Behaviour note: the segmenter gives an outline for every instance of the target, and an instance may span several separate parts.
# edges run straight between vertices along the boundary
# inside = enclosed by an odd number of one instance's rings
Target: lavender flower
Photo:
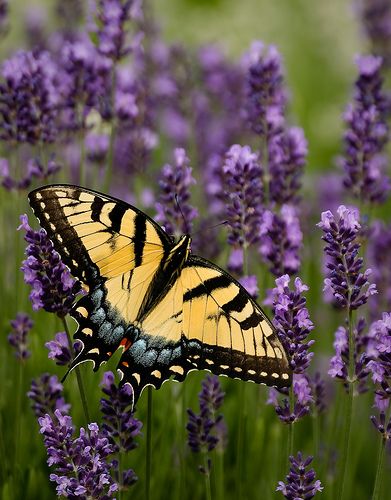
[[[346,389],[348,382],[358,381],[356,388],[359,394],[367,391],[367,378],[368,374],[367,359],[367,351],[370,340],[370,336],[365,333],[366,323],[364,318],[360,317],[353,331],[354,341],[354,351],[353,355],[354,371],[354,380],[350,380],[348,375],[349,355],[348,333],[345,327],[340,326],[335,333],[335,339],[333,345],[336,354],[331,358],[328,373],[332,378],[337,378],[344,381]]]
[[[389,406],[391,398],[391,313],[383,313],[382,319],[373,323],[371,326],[369,334],[372,340],[369,353],[370,360],[368,362],[368,368],[371,373],[372,379],[377,386],[376,393],[375,404],[381,412],[385,412]]]
[[[368,262],[373,271],[373,280],[376,284],[378,294],[374,295],[369,302],[372,318],[378,318],[383,310],[387,311],[391,310],[391,253],[388,251],[391,246],[391,227],[378,220],[373,223],[369,229],[367,241],[367,250]]]
[[[48,358],[55,360],[56,364],[60,366],[65,366],[69,365],[74,358],[74,356],[70,348],[68,338],[66,332],[60,332],[55,334],[55,339],[45,343],[45,347],[49,350]],[[76,354],[80,351],[81,347],[81,343],[77,340],[73,345],[73,350]]]
[[[296,457],[290,455],[289,459],[292,464],[285,483],[281,481],[278,484],[276,491],[281,491],[284,497],[290,500],[310,499],[314,497],[316,493],[322,491],[323,487],[320,481],[316,480],[316,474],[314,469],[306,470],[313,460],[313,457],[304,458],[301,452],[298,452]]]
[[[297,193],[301,186],[301,177],[306,158],[308,152],[307,145],[303,130],[297,127],[292,127],[287,130],[273,136],[270,140],[268,147],[269,169],[270,176],[269,191],[270,201],[279,205],[290,203],[296,203],[298,199]]]
[[[357,255],[361,245],[358,241],[359,233],[361,227],[358,209],[349,209],[342,205],[337,210],[338,215],[337,219],[330,211],[322,212],[322,220],[317,225],[325,233],[322,239],[327,243],[324,250],[329,258],[327,265],[327,276],[324,281],[324,290],[333,294],[337,306],[351,310],[357,309],[368,301],[369,297],[377,292],[376,285],[369,283],[368,279],[372,271],[368,269],[362,274],[363,259]]]
[[[174,151],[175,166],[167,164],[163,167],[159,184],[161,193],[156,204],[157,215],[156,219],[163,224],[166,230],[170,234],[190,234],[192,229],[192,221],[196,218],[198,214],[197,210],[188,203],[190,198],[190,186],[196,182],[192,175],[192,170],[189,165],[189,160],[186,155],[185,150],[179,148]]]
[[[369,55],[357,57],[357,63],[359,70],[359,76],[355,84],[355,93],[353,102],[346,109],[344,117],[347,128],[344,137],[345,148],[344,157],[339,160],[345,172],[344,185],[356,198],[368,202],[383,202],[386,198],[391,186],[389,177],[384,175],[383,171],[388,162],[384,152],[388,138],[387,113],[388,104],[386,97],[382,89],[382,79],[381,74],[382,58]]]
[[[1,74],[3,81],[0,85],[0,139],[7,141],[14,141],[33,144],[53,142],[57,134],[55,119],[59,101],[59,96],[56,90],[55,78],[56,72],[55,65],[48,52],[27,52],[19,51],[14,56],[3,63]]]
[[[127,384],[119,387],[115,384],[113,372],[105,372],[101,384],[102,392],[108,397],[100,400],[101,409],[104,423],[102,427],[102,431],[112,445],[115,452],[122,451],[127,452],[132,450],[138,446],[135,438],[141,434],[142,423],[134,417],[132,410],[132,388]]]
[[[283,87],[283,75],[281,57],[277,49],[273,46],[266,48],[262,42],[257,41],[252,44],[248,58],[249,67],[248,71],[247,90],[247,104],[246,108],[249,122],[253,131],[257,134],[268,138],[279,130],[284,122],[284,110],[286,103],[286,93]]]
[[[14,354],[17,359],[22,361],[27,359],[31,356],[31,352],[27,348],[28,343],[27,340],[27,336],[29,332],[33,326],[33,322],[27,314],[23,313],[18,313],[15,319],[10,322],[12,328],[12,332],[8,336],[8,342],[15,350]]]
[[[35,178],[41,181],[46,181],[49,176],[53,175],[59,171],[61,167],[55,160],[53,156],[47,163],[46,168],[39,159],[30,159],[27,163],[27,168],[23,177],[18,180],[13,178],[10,174],[8,160],[4,158],[0,158],[0,173],[1,183],[3,187],[10,191],[13,190],[24,190],[30,187]]]
[[[32,381],[30,390],[27,394],[32,401],[32,408],[36,417],[42,417],[46,414],[52,414],[57,410],[64,414],[68,413],[70,409],[70,405],[65,402],[63,395],[63,387],[56,375],[51,375],[47,373],[43,373],[39,378]]]
[[[288,274],[276,279],[276,286],[271,292],[266,302],[273,305],[274,318],[273,322],[279,337],[289,357],[289,361],[293,374],[293,393],[296,399],[292,409],[288,400],[284,399],[281,406],[275,398],[272,400],[279,418],[286,423],[292,423],[308,413],[313,399],[310,381],[305,373],[314,354],[309,351],[315,340],[306,341],[310,332],[314,327],[306,307],[306,300],[302,293],[308,291],[308,287],[302,283],[301,278],[296,278],[294,284],[294,290],[290,290],[290,278]]]
[[[110,498],[119,487],[109,474],[113,465],[107,462],[113,451],[108,439],[102,435],[97,424],[93,423],[88,425],[88,433],[81,427],[79,437],[74,438],[74,429],[71,416],[63,415],[59,410],[55,410],[54,417],[47,414],[39,419],[40,431],[43,436],[48,456],[48,466],[55,466],[55,472],[50,475],[51,481],[56,482],[57,496],[75,497],[80,496],[97,499]]]
[[[128,30],[126,26],[131,20],[140,20],[142,16],[141,3],[139,0],[97,0],[97,26],[98,48],[101,53],[114,61],[118,61],[133,50],[138,44],[140,40],[140,35],[130,43],[127,37]]]
[[[256,154],[252,152],[249,146],[233,145],[226,154],[225,162],[222,169],[224,182],[224,187],[226,203],[226,215],[230,229],[228,241],[235,249],[244,249],[258,241],[259,233],[259,226],[261,222],[262,212],[263,193],[262,178],[262,170],[258,162],[258,158]]]
[[[217,376],[208,376],[202,381],[202,389],[199,395],[200,414],[196,414],[190,409],[187,410],[189,418],[186,428],[188,432],[188,444],[191,450],[196,453],[199,452],[207,453],[211,451],[224,439],[225,427],[222,414],[216,414],[223,402],[224,396]],[[209,470],[205,470],[200,466],[200,471],[204,473],[209,473]],[[207,461],[210,469],[211,462]]]
[[[259,232],[260,236],[260,241],[259,252],[263,259],[268,265],[271,272],[276,276],[280,276],[285,273],[290,274],[294,274],[299,270],[300,264],[299,251],[302,245],[302,235],[297,210],[293,205],[282,205],[279,215],[269,210],[265,210],[263,214]]]
[[[371,45],[371,53],[382,56],[388,67],[391,62],[391,6],[388,0],[361,0],[358,2],[358,12],[359,12],[365,33]]]
[[[21,224],[18,229],[26,230],[25,239],[28,244],[26,251],[27,259],[23,261],[22,269],[24,273],[25,282],[33,287],[30,296],[34,311],[42,308],[49,312],[53,312],[63,318],[70,310],[77,296],[82,292],[81,283],[73,279],[68,269],[62,262],[59,255],[55,250],[44,229],[37,231],[32,230],[28,223],[27,215],[20,216]]]

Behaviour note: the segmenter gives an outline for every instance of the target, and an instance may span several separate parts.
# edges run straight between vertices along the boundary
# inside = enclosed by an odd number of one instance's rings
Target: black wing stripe
[[[115,232],[119,233],[121,227],[122,219],[127,209],[124,205],[116,204],[109,214],[109,217],[112,223],[111,230]]]
[[[224,288],[230,286],[231,280],[227,276],[221,275],[220,276],[214,277],[206,280],[202,283],[194,288],[186,292],[183,299],[185,303],[186,302],[198,297],[202,297],[204,295],[212,293],[215,290],[219,288]]]
[[[144,216],[140,213],[138,213],[135,219],[135,224],[134,245],[135,263],[135,267],[141,266],[142,261],[143,251],[145,243],[146,233],[146,220]]]
[[[100,222],[100,215],[102,211],[102,209],[105,203],[103,199],[97,196],[95,196],[94,200],[91,206],[91,219],[95,222]]]

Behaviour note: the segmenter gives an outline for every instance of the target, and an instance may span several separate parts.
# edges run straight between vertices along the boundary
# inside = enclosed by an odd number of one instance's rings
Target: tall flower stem
[[[378,456],[377,463],[377,467],[374,485],[372,496],[372,500],[380,500],[380,495],[384,468],[383,464],[384,462],[384,458],[386,441],[382,434],[380,438],[381,440],[379,446]]]
[[[239,402],[238,406],[239,410],[239,419],[238,428],[237,445],[236,468],[237,472],[236,476],[237,480],[236,482],[237,486],[237,498],[243,498],[243,486],[244,482],[243,473],[243,465],[245,461],[244,452],[245,452],[244,447],[245,436],[246,430],[247,412],[246,403],[246,390],[247,384],[242,382],[240,385],[239,398]]]
[[[288,437],[287,444],[288,450],[287,457],[290,464],[289,457],[293,455],[294,433],[294,422],[292,422],[288,424]],[[291,411],[293,411],[294,405],[294,398],[293,383],[292,383],[289,389],[289,404]]]
[[[117,80],[116,73],[116,69],[115,64],[112,71],[111,92],[111,101],[112,119],[110,135],[109,144],[108,156],[107,161],[107,165],[105,173],[104,185],[103,186],[105,192],[109,191],[112,179],[114,159],[114,151],[116,131],[116,119],[114,110],[115,108],[116,84]]]
[[[152,387],[150,386],[147,387],[148,394],[147,423],[146,448],[146,483],[145,481],[146,489],[146,500],[150,500],[150,496],[151,470],[152,448],[152,407],[153,403],[152,392]]]
[[[346,483],[347,459],[349,454],[349,450],[351,438],[352,417],[354,388],[354,372],[355,368],[354,363],[354,346],[355,348],[353,325],[353,313],[351,308],[349,306],[348,315],[348,326],[349,346],[348,387],[348,397],[346,402],[345,419],[343,430],[344,442],[341,457],[341,468],[342,466],[341,480],[339,492],[339,500],[343,500]]]
[[[84,413],[87,425],[91,422],[89,414],[86,396],[84,386],[79,367],[76,365],[75,369],[77,380],[80,396],[82,403]],[[75,353],[74,352],[72,340],[67,322],[65,317],[62,317],[63,326],[67,336],[70,348],[73,358]]]
[[[211,494],[211,490],[210,469],[208,461],[208,454],[204,452],[204,466],[205,472],[204,470],[205,486],[205,490],[206,494],[205,496],[206,500],[211,500],[212,498]]]

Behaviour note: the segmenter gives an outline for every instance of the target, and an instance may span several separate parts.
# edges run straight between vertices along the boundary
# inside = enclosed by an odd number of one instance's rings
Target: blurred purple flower
[[[49,312],[55,312],[59,317],[63,317],[69,312],[75,301],[78,295],[82,293],[81,283],[73,278],[68,269],[62,262],[59,255],[54,249],[53,244],[47,236],[46,232],[43,228],[36,232],[29,226],[27,215],[20,215],[21,224],[18,229],[23,229],[26,233],[24,238],[28,245],[26,249],[26,253],[27,259],[24,260],[21,268],[24,273],[24,279],[27,284],[31,285],[32,289],[30,296],[34,311],[42,308]]]
[[[85,144],[87,152],[87,157],[90,161],[98,163],[102,163],[106,158],[109,148],[109,136],[106,134],[98,134],[90,132],[86,135]]]
[[[339,207],[344,196],[343,182],[341,174],[333,173],[327,173],[318,176],[316,183],[316,197],[318,201],[318,206],[321,212],[328,210],[335,212]]]
[[[290,455],[289,459],[292,464],[285,483],[281,481],[278,484],[276,491],[281,491],[284,497],[290,500],[295,500],[310,499],[314,497],[316,493],[322,491],[323,487],[320,481],[316,479],[316,474],[313,468],[307,470],[313,459],[313,457],[304,458],[301,452],[298,452],[296,457]]]
[[[192,175],[192,170],[189,164],[189,160],[184,149],[178,148],[174,152],[174,166],[167,164],[162,168],[159,184],[160,188],[160,193],[156,207],[157,214],[156,219],[164,226],[166,231],[170,234],[190,234],[192,230],[192,222],[198,216],[198,211],[189,204],[190,194],[190,186],[196,182]]]
[[[353,355],[354,365],[354,381],[357,381],[356,390],[361,394],[367,390],[367,378],[368,374],[367,359],[367,351],[370,338],[365,332],[366,328],[366,323],[364,318],[360,317],[356,325],[353,330],[354,342],[354,351]],[[344,381],[346,389],[348,383],[353,381],[349,379],[348,373],[349,357],[348,333],[345,327],[340,326],[335,333],[335,339],[333,345],[336,354],[331,358],[328,373],[333,378],[338,378]]]
[[[381,56],[388,67],[391,63],[391,3],[387,0],[360,0],[356,2],[358,5],[358,10],[365,33],[371,45],[371,53]]]
[[[141,40],[139,34],[131,40],[128,39],[130,31],[127,25],[132,21],[140,20],[142,17],[142,2],[139,0],[96,0],[96,29],[98,40],[98,49],[100,53],[114,61],[118,61],[137,47]]]
[[[229,244],[237,248],[245,248],[257,242],[258,238],[262,214],[263,191],[262,178],[262,170],[258,162],[258,155],[252,152],[249,146],[233,145],[226,154],[225,162],[222,168],[222,175],[223,175],[226,206],[226,215],[230,229],[228,240]]]
[[[252,298],[257,299],[259,292],[257,277],[254,275],[247,275],[249,276],[244,276],[239,279],[240,284],[244,287],[251,296]]]
[[[357,256],[360,248],[359,235],[361,227],[359,219],[359,211],[355,208],[349,209],[342,205],[337,210],[338,216],[336,217],[329,211],[322,213],[321,222],[317,224],[325,234],[321,237],[326,243],[324,250],[329,258],[327,262],[327,273],[324,282],[324,290],[332,292],[336,305],[349,310],[355,310],[367,302],[369,297],[377,292],[375,284],[370,284],[368,279],[372,271],[368,269],[362,273],[363,259]]]
[[[270,201],[280,205],[290,203],[296,203],[298,200],[298,192],[301,187],[301,176],[308,152],[307,143],[303,130],[297,127],[292,127],[279,134],[274,135],[270,140],[268,148],[268,156],[270,180],[269,185],[269,191]]]
[[[359,76],[355,84],[355,93],[353,102],[347,107],[344,116],[347,129],[344,135],[345,150],[344,156],[339,160],[345,172],[344,185],[354,197],[367,202],[384,202],[391,187],[390,179],[383,172],[387,164],[387,159],[384,153],[385,147],[388,140],[387,111],[389,104],[382,88],[382,78],[381,74],[382,58],[369,55],[357,57],[357,63],[359,70]]]
[[[219,443],[223,443],[226,434],[226,430],[222,414],[216,414],[223,404],[224,396],[218,377],[207,375],[202,384],[202,389],[199,395],[200,414],[196,414],[190,409],[187,410],[189,420],[186,428],[188,432],[188,444],[191,450],[196,453],[201,452],[207,453],[213,450]],[[209,473],[211,464],[210,459],[208,462],[209,471],[200,466],[200,471],[205,474]]]
[[[103,436],[96,423],[89,423],[87,432],[81,427],[79,437],[74,438],[74,429],[71,416],[63,415],[59,410],[55,410],[54,416],[47,414],[43,417],[39,417],[40,431],[43,436],[48,456],[47,462],[49,466],[55,466],[55,473],[50,474],[50,480],[56,483],[57,496],[76,497],[80,496],[93,499],[111,498],[118,489],[118,485],[112,478],[110,474],[113,465],[107,461],[113,451],[107,438]]]
[[[252,129],[256,134],[264,136],[268,138],[273,134],[280,130],[284,123],[284,111],[286,103],[286,94],[283,84],[283,74],[281,57],[275,46],[265,47],[263,43],[259,41],[255,41],[252,45],[249,53],[247,57],[248,73],[247,82],[247,102],[246,107],[248,119]]]
[[[108,438],[115,452],[120,451],[128,452],[136,448],[138,445],[135,438],[141,434],[142,423],[135,417],[132,408],[132,388],[128,384],[118,387],[115,383],[113,372],[108,371],[104,373],[101,385],[102,391],[107,397],[100,400],[101,411],[103,415],[103,422],[102,431]]]
[[[20,51],[4,62],[1,69],[2,82],[0,84],[0,139],[7,141],[14,141],[33,144],[53,142],[58,134],[55,120],[60,101],[60,97],[57,90],[56,81],[57,68],[49,53],[45,52],[30,52]]]
[[[260,227],[260,239],[259,252],[263,259],[268,265],[271,272],[276,276],[280,276],[285,273],[294,274],[299,270],[300,264],[299,251],[302,245],[302,233],[300,227],[300,223],[296,207],[289,205],[283,205],[279,214],[274,213],[270,210],[264,210],[262,217],[262,221]]]
[[[36,417],[42,417],[46,414],[49,414],[53,415],[55,410],[57,410],[64,414],[68,413],[70,409],[70,405],[65,402],[63,395],[63,387],[56,375],[51,375],[47,373],[43,373],[39,378],[32,381],[30,390],[27,394],[32,401],[32,408]]]
[[[369,302],[372,318],[379,318],[382,311],[391,311],[391,254],[389,250],[391,247],[391,226],[379,220],[375,220],[369,229],[367,240],[367,249],[368,263],[373,271],[373,280],[379,293],[370,298]]]
[[[33,321],[27,314],[23,313],[18,313],[15,319],[9,322],[12,328],[12,332],[8,336],[8,342],[15,350],[14,354],[17,359],[22,361],[27,359],[31,356],[31,352],[27,349],[28,343],[27,336],[29,332],[33,326]]]
[[[53,156],[48,162],[46,168],[38,158],[28,160],[26,172],[22,178],[18,180],[14,179],[10,174],[8,160],[4,158],[0,158],[0,173],[1,183],[3,187],[10,191],[13,190],[24,190],[30,187],[34,180],[37,179],[41,181],[47,181],[48,177],[55,174],[60,170],[61,167],[55,160]]]

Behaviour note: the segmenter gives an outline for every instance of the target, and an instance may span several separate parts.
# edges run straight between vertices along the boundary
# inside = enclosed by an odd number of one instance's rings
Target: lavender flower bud
[[[14,353],[16,358],[21,361],[28,359],[31,355],[31,352],[27,348],[28,343],[27,340],[27,336],[29,332],[33,326],[33,322],[27,314],[23,313],[18,313],[15,319],[10,322],[12,328],[12,332],[8,336],[8,341],[11,346],[15,349]]]
[[[316,493],[323,490],[320,480],[316,480],[316,472],[312,469],[306,470],[312,461],[313,457],[304,458],[301,452],[298,452],[296,457],[290,455],[289,459],[292,464],[285,483],[281,481],[278,484],[276,491],[280,491],[287,500],[310,499],[314,497]]]
[[[70,405],[65,402],[63,395],[63,387],[56,375],[51,375],[47,373],[43,373],[39,378],[32,381],[30,391],[26,394],[32,401],[32,408],[36,417],[41,417],[47,414],[53,415],[56,409],[63,414],[69,413]]]
[[[258,239],[259,230],[262,214],[263,193],[262,178],[262,170],[258,162],[258,156],[252,152],[249,146],[242,147],[238,145],[233,145],[226,154],[225,162],[222,168],[224,183],[224,188],[226,195],[226,215],[230,229],[230,233],[228,239],[229,244],[239,248],[246,247],[255,243]]]
[[[192,229],[192,221],[198,216],[198,211],[189,204],[190,194],[190,186],[196,182],[192,175],[192,170],[189,165],[189,160],[187,157],[184,149],[178,148],[174,152],[175,166],[167,164],[163,167],[159,184],[161,193],[156,204],[156,209],[157,213],[156,218],[165,228],[169,234],[190,234]]]
[[[349,209],[342,205],[338,209],[338,219],[329,211],[322,213],[322,221],[317,224],[325,233],[322,239],[327,243],[324,250],[329,259],[327,265],[327,276],[324,281],[325,285],[324,290],[331,292],[334,297],[336,304],[340,307],[354,310],[366,303],[369,297],[377,292],[375,285],[369,283],[368,278],[371,273],[370,268],[362,273],[363,259],[358,257],[358,252],[361,245],[358,241],[360,227],[358,209]]]
[[[263,259],[268,265],[271,272],[276,276],[280,276],[283,274],[294,274],[299,270],[300,264],[299,251],[302,245],[302,233],[300,228],[300,224],[296,208],[291,205],[283,205],[280,211],[280,215],[269,210],[265,210],[262,216],[262,221],[260,227],[260,241],[259,252]]]
[[[77,296],[82,292],[81,283],[73,279],[68,269],[62,262],[58,253],[55,250],[44,229],[37,231],[32,230],[28,223],[27,215],[20,216],[21,224],[18,229],[22,229],[26,231],[25,240],[28,244],[26,251],[27,259],[23,260],[22,270],[24,273],[25,282],[33,287],[30,296],[34,311],[42,308],[49,312],[53,312],[63,318],[70,310]]]
[[[55,339],[45,343],[45,347],[49,350],[48,358],[55,360],[56,364],[60,366],[65,366],[69,365],[74,358],[74,356],[71,351],[67,335],[65,332],[60,332],[55,335]],[[73,349],[76,354],[81,350],[81,343],[77,340],[73,345]]]
[[[100,405],[104,423],[102,427],[102,433],[107,437],[113,448],[114,452],[122,451],[127,452],[132,450],[138,446],[135,438],[141,434],[142,423],[134,417],[132,410],[132,388],[127,384],[119,387],[115,384],[113,372],[105,372],[101,384],[102,392],[109,397],[100,399]]]
[[[345,172],[344,185],[356,198],[369,202],[383,202],[386,198],[391,186],[389,177],[384,175],[383,171],[388,162],[384,154],[385,146],[388,140],[387,112],[387,104],[386,97],[382,90],[382,79],[381,74],[382,58],[370,56],[361,56],[356,60],[360,73],[355,85],[356,89],[353,103],[348,106],[344,116],[347,129],[344,136],[345,148],[344,157],[339,160]]]
[[[202,389],[199,394],[200,414],[196,414],[190,409],[187,410],[189,418],[186,428],[188,432],[188,445],[193,452],[210,452],[223,440],[225,432],[225,428],[222,415],[217,413],[223,402],[224,398],[224,393],[222,392],[218,377],[208,375],[202,383]]]

